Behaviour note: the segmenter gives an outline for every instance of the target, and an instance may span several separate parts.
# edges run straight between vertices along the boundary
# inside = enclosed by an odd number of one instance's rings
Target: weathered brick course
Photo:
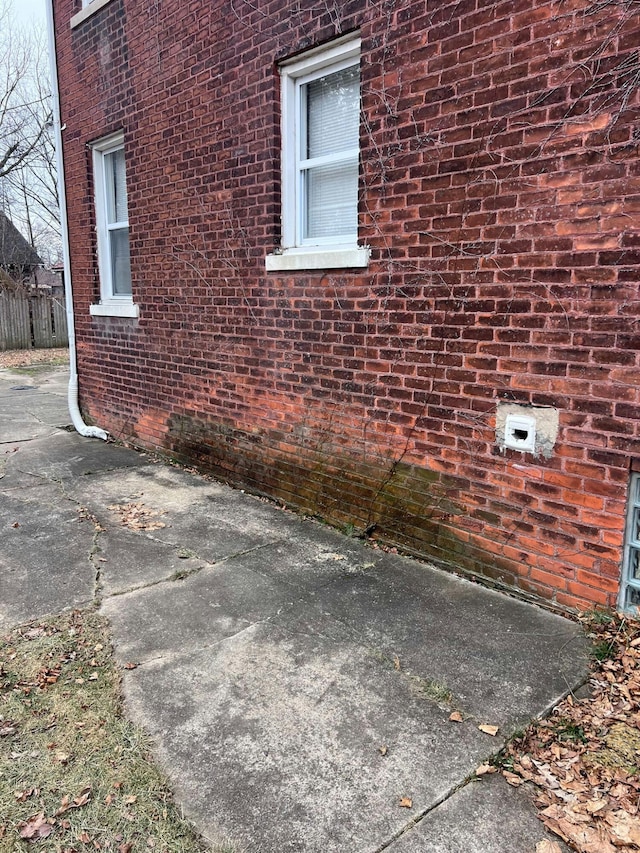
[[[68,26],[80,0],[55,0],[81,399],[85,414],[125,441],[148,447],[309,512],[564,608],[616,602],[629,471],[640,450],[640,372],[638,316],[640,177],[637,128],[638,24],[631,4],[533,0],[437,2],[368,0],[248,3],[113,0],[72,31]],[[372,246],[368,270],[266,274],[263,260],[280,242],[279,60],[357,29],[362,37],[362,81],[360,243]],[[88,306],[99,298],[90,142],[120,129],[125,134],[134,299],[140,306],[140,320],[90,317]],[[498,401],[554,406],[561,413],[558,440],[549,459],[496,448],[494,427]]]

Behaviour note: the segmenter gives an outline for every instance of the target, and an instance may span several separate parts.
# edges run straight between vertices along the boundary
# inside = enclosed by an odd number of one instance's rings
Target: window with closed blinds
[[[357,236],[358,168],[359,144],[359,101],[360,77],[358,64],[344,69],[324,75],[300,86],[301,107],[300,112],[303,122],[301,137],[302,149],[300,162],[302,234],[303,240],[322,238]]]
[[[282,132],[281,177],[282,227],[279,246],[266,257],[266,271],[314,269],[363,268],[369,265],[370,247],[358,245],[360,78],[360,39],[358,34],[350,34],[284,62],[280,65],[281,83]]]

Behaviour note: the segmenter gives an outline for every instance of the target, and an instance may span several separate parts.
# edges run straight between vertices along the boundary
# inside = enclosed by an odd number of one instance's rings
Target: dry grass
[[[192,827],[180,817],[165,779],[151,761],[146,735],[123,717],[119,673],[114,663],[104,621],[94,612],[76,612],[17,630],[0,640],[0,853],[29,850],[51,853],[79,853],[100,850],[128,853],[139,851],[163,853],[198,853],[206,848]]]

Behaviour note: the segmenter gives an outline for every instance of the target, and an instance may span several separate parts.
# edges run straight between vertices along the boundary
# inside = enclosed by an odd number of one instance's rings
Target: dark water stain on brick
[[[343,452],[339,456],[325,438],[322,453],[314,453],[308,449],[295,455],[276,450],[277,441],[264,432],[253,434],[195,416],[179,415],[169,419],[164,451],[176,461],[195,466],[232,484],[281,501],[291,507],[341,528],[348,527],[355,532],[370,531],[375,539],[386,544],[398,546],[407,553],[436,561],[445,567],[469,575],[478,575],[493,583],[538,595],[545,594],[521,577],[523,569],[497,554],[493,556],[474,544],[466,533],[468,512],[448,495],[451,480],[457,486],[457,480],[425,467],[387,460],[387,467],[348,458]]]

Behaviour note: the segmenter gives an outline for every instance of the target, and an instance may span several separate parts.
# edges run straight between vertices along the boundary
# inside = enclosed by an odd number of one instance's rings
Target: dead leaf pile
[[[163,512],[151,509],[138,502],[130,502],[125,504],[113,504],[108,506],[108,509],[115,512],[119,515],[122,524],[132,530],[154,530],[167,527],[164,522],[156,520]]]
[[[536,785],[536,800],[544,825],[580,853],[633,853],[640,850],[640,622],[601,614],[585,621],[601,662],[595,662],[590,682],[590,697],[579,699],[570,695],[556,707],[550,717],[531,726],[522,737],[510,742],[500,760],[500,765],[507,782],[517,787],[525,780]]]
[[[65,348],[53,348],[48,349],[11,350],[0,352],[0,368],[9,368],[30,366],[34,364],[50,364],[53,366],[67,364],[69,359],[69,351]]]

